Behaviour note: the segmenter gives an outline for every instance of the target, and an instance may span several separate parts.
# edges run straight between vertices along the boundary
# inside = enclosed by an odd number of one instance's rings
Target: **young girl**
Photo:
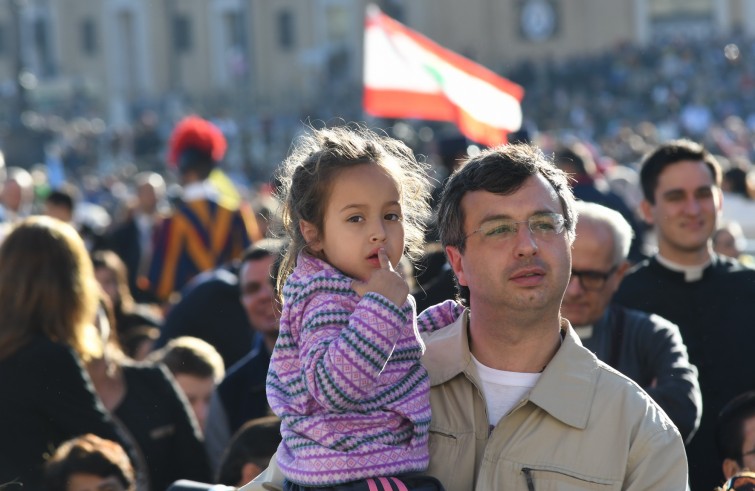
[[[402,256],[417,257],[423,244],[423,225],[430,213],[425,169],[404,144],[361,127],[314,130],[302,139],[282,166],[283,224],[291,240],[277,281],[282,285],[283,303],[280,332],[271,360],[267,383],[268,401],[281,420],[282,439],[276,460],[286,478],[286,490],[325,489],[381,489],[390,482],[406,486],[398,489],[443,489],[435,479],[413,475],[426,469],[428,462],[427,438],[430,419],[428,375],[418,361],[424,350],[417,325],[415,304],[405,280],[394,269]],[[421,319],[422,331],[454,321],[453,309],[436,308]]]

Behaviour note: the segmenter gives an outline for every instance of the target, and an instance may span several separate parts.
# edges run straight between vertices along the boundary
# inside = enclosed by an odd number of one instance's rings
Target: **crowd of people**
[[[755,227],[754,102],[749,94],[755,75],[743,60],[752,46],[738,38],[725,53],[716,42],[683,42],[641,50],[625,45],[604,56],[550,65],[548,74],[524,64],[511,74],[528,88],[524,111],[545,130],[513,135],[510,145],[480,151],[457,139],[437,140],[425,159],[417,158],[418,142],[353,124],[304,127],[270,183],[253,196],[240,193],[220,170],[229,147],[222,126],[195,115],[180,119],[163,142],[152,120],[143,120],[139,147],[152,161],[105,178],[76,174],[69,159],[63,166],[76,177],[75,185],[59,178],[60,167],[2,167],[0,198],[0,392],[0,487],[22,485],[25,490],[178,490],[219,484],[242,489],[345,490],[594,489],[745,489],[755,465],[755,370],[749,360],[755,292]],[[700,68],[722,90],[706,91],[705,79],[688,76]]]

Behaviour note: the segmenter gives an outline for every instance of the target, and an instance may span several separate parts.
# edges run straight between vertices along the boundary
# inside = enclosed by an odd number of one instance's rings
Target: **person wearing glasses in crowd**
[[[686,442],[692,437],[699,424],[702,411],[702,403],[696,368],[690,362],[678,326],[659,316],[623,307],[610,301],[629,267],[628,255],[632,237],[632,227],[618,212],[596,203],[577,201],[575,207],[579,217],[576,229],[576,236],[572,249],[572,271],[561,308],[561,314],[570,321],[585,347],[595,353],[597,357],[636,382],[660,405],[675,424]]]
[[[426,473],[440,480],[447,491],[505,489],[509,491],[543,491],[561,489],[683,490],[687,485],[687,462],[680,433],[662,409],[632,380],[603,363],[581,344],[569,321],[560,315],[561,302],[571,275],[571,247],[575,234],[576,215],[567,177],[538,148],[525,144],[512,144],[486,150],[468,160],[447,180],[438,209],[439,236],[456,277],[462,303],[467,307],[454,322],[425,336],[426,351],[421,360],[430,377],[430,402],[432,414],[429,431],[430,463]],[[264,489],[262,481],[282,479],[273,462],[267,472],[241,490]]]
[[[703,413],[698,431],[687,446],[691,487],[693,491],[713,489],[720,481],[720,470],[715,449],[714,428],[717,416],[723,406],[736,395],[755,388],[755,365],[752,361],[752,348],[755,344],[755,301],[755,271],[736,260],[716,254],[712,247],[712,240],[722,208],[721,169],[717,159],[701,145],[689,140],[674,140],[659,145],[643,158],[640,170],[640,177],[643,196],[641,211],[645,220],[653,225],[658,244],[658,254],[634,267],[624,278],[615,296],[615,301],[621,305],[660,315],[678,326],[692,363],[698,368],[703,404]]]
[[[746,471],[755,470],[755,391],[747,391],[735,397],[725,405],[719,414],[716,423],[715,434],[716,446],[718,450],[721,476],[728,481],[719,489],[725,490],[732,489],[751,489],[739,487],[740,484],[749,483],[755,491],[755,474]]]

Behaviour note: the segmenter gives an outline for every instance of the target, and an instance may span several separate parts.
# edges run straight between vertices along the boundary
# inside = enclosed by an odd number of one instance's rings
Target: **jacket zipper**
[[[551,469],[534,469],[527,467],[523,467],[521,471],[524,475],[526,482],[528,491],[535,491],[534,479],[532,475],[533,471],[545,472],[549,472],[571,477],[575,479],[580,480],[587,482],[591,482],[566,473]]]
[[[527,486],[528,491],[535,491],[534,482],[532,475],[532,469],[525,467],[522,468],[522,473],[524,474]]]

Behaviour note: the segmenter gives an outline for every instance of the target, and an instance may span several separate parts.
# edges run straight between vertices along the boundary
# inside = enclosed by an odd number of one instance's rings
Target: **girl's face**
[[[105,292],[109,297],[112,303],[116,304],[120,299],[118,288],[118,283],[115,272],[105,267],[100,267],[95,270],[95,276]]]
[[[311,250],[322,255],[326,261],[350,277],[366,282],[374,270],[379,269],[378,250],[384,247],[393,266],[396,267],[404,251],[404,235],[403,218],[398,185],[385,169],[375,164],[365,164],[345,169],[337,174],[332,184],[329,199],[325,209],[323,230],[319,233],[307,222],[302,222],[302,230]]]

